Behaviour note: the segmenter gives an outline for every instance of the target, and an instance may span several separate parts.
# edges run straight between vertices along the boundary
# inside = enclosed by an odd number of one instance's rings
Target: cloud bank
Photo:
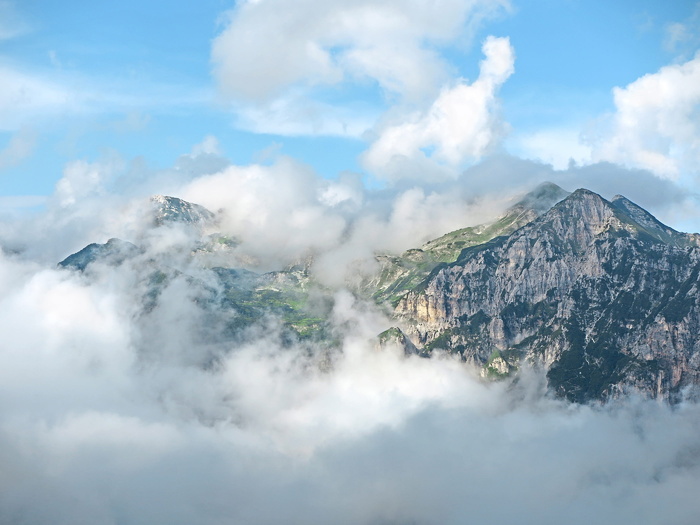
[[[268,165],[221,167],[216,139],[209,137],[177,162],[187,166],[187,175],[175,168],[146,177],[121,159],[70,163],[43,216],[2,224],[0,264],[0,465],[0,521],[11,523],[257,524],[274,523],[458,524],[466,521],[544,523],[692,523],[698,513],[700,412],[694,403],[671,407],[633,399],[605,407],[573,406],[548,397],[538,372],[526,373],[518,383],[486,383],[462,363],[446,355],[428,359],[405,356],[399,348],[377,349],[374,337],[393,322],[344,288],[358,258],[370,262],[375,251],[398,251],[416,245],[416,239],[478,222],[512,202],[500,189],[525,187],[553,176],[569,190],[575,185],[609,186],[611,175],[660,207],[675,205],[683,196],[672,182],[605,164],[556,172],[544,164],[496,156],[445,182],[370,190],[352,173],[327,181],[293,160],[281,156]],[[192,230],[174,227],[151,230],[145,220],[146,193],[155,180],[167,181],[178,195],[220,211],[218,228],[240,240],[239,258],[261,272],[272,260],[278,267],[313,252],[317,260],[311,271],[333,290],[329,328],[339,345],[332,348],[288,337],[274,316],[261,319],[233,338],[222,330],[238,313],[212,308],[206,300],[219,287],[211,272],[191,263]],[[85,244],[115,236],[136,242],[145,250],[118,267],[97,263],[83,274],[55,268],[56,261]],[[151,293],[154,265],[170,276],[154,301]],[[638,182],[644,176],[656,182],[646,196]],[[14,251],[10,247],[21,237],[24,244]]]
[[[122,521],[135,524],[304,523],[464,523],[465,519],[488,522],[559,523],[691,523],[700,509],[695,495],[700,485],[700,456],[697,443],[700,415],[696,404],[671,408],[639,400],[602,408],[567,405],[544,396],[536,373],[514,386],[483,383],[459,362],[446,356],[429,360],[405,356],[396,349],[376,350],[369,338],[387,321],[343,291],[337,295],[331,319],[343,344],[340,351],[324,357],[301,344],[284,344],[272,320],[240,341],[218,344],[191,337],[203,319],[195,290],[184,281],[172,282],[154,311],[143,314],[137,269],[97,268],[87,278],[5,257],[0,258],[0,325],[5,335],[0,351],[0,387],[3,403],[0,431],[0,517],[5,523],[112,523]],[[202,367],[199,355],[214,352],[217,366]]]

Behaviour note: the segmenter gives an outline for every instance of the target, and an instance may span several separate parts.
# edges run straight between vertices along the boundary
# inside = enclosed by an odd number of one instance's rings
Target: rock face
[[[510,208],[495,221],[477,226],[462,228],[425,243],[421,248],[408,250],[399,256],[381,255],[377,257],[381,270],[361,286],[362,292],[380,303],[385,302],[395,305],[399,299],[425,279],[435,267],[442,263],[455,261],[463,249],[484,243],[498,236],[507,235],[532,221],[570,194],[553,183],[543,183]]]
[[[676,232],[621,195],[609,201],[583,188],[571,194],[552,184],[543,184],[493,222],[452,232],[398,256],[378,256],[382,271],[363,281],[357,293],[393,310],[396,325],[378,336],[378,348],[399,347],[406,353],[427,357],[437,350],[452,352],[480,368],[484,378],[498,379],[514,375],[524,362],[546,369],[550,388],[558,395],[575,402],[604,401],[631,391],[673,401],[685,395],[685,387],[700,386],[700,235]],[[182,280],[191,290],[201,313],[200,330],[225,346],[252,326],[259,326],[269,315],[282,322],[291,340],[307,342],[317,350],[336,343],[329,321],[334,291],[315,285],[310,262],[264,274],[244,269],[236,252],[237,241],[220,234],[203,234],[214,224],[215,215],[202,207],[173,197],[153,197],[152,227],[186,228],[194,245],[177,246],[186,263],[178,269],[168,264],[178,257],[165,257],[116,238],[104,244],[91,244],[58,264],[63,267],[84,272],[95,261],[114,267],[131,258],[127,271],[142,272],[145,323],[156,308],[164,289]]]
[[[175,222],[195,224],[205,224],[214,220],[215,215],[203,206],[196,204],[174,197],[160,195],[156,195],[150,198],[153,209],[153,217],[154,225],[159,226],[169,223]]]
[[[461,354],[463,358],[496,375],[506,375],[518,368],[523,359],[546,368],[550,387],[559,395],[578,402],[609,399],[631,389],[652,397],[674,398],[684,386],[700,384],[700,250],[693,235],[676,232],[624,197],[617,196],[612,202],[581,188],[535,220],[510,234],[463,250],[454,263],[438,265],[424,281],[398,301],[395,312],[414,344],[428,352],[438,348]]]

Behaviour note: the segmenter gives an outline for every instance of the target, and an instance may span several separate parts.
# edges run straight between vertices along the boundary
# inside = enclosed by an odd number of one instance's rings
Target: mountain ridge
[[[434,268],[441,264],[455,261],[465,246],[476,246],[502,235],[508,234],[530,222],[570,194],[553,183],[544,182],[525,195],[496,219],[476,226],[467,227],[452,231],[425,243],[419,248],[410,249],[397,256],[379,254],[376,258],[381,268],[373,278],[362,284],[361,291],[379,303],[387,302],[393,305],[406,293],[427,277]]]
[[[574,402],[606,401],[630,391],[674,401],[684,388],[700,384],[700,251],[697,235],[677,232],[628,199],[618,195],[610,201],[583,187],[570,193],[549,182],[534,189],[493,222],[449,232],[399,256],[378,256],[381,270],[354,291],[389,310],[397,325],[378,335],[378,346],[399,345],[408,353],[429,357],[438,349],[452,353],[482,370],[482,376],[494,380],[514,376],[523,365],[544,368],[551,391]],[[332,345],[333,336],[326,330],[333,300],[332,292],[316,284],[310,271],[311,263],[261,274],[240,268],[234,256],[236,242],[218,234],[211,234],[197,243],[190,255],[200,265],[199,253],[223,242],[224,250],[209,269],[211,284],[201,284],[203,308],[216,317],[228,337],[263,319],[269,313],[280,318],[293,336]],[[164,196],[168,222],[211,225],[215,215],[199,205]],[[82,271],[96,260],[115,265],[122,261],[109,255],[106,245],[91,245],[58,264]],[[150,304],[175,273],[152,266],[149,270],[154,288],[148,295]]]
[[[631,387],[653,397],[666,397],[698,381],[700,338],[692,333],[700,333],[700,298],[696,283],[700,262],[700,249],[689,243],[681,247],[655,236],[619,207],[588,190],[579,189],[534,221],[508,236],[463,251],[456,262],[435,270],[420,287],[406,295],[396,306],[396,315],[405,322],[403,328],[417,347],[430,351],[439,348],[460,354],[464,359],[487,369],[495,353],[507,363],[507,374],[518,369],[522,360],[546,368],[550,385],[560,395],[579,402],[610,398]],[[573,376],[585,368],[592,383],[584,385]],[[685,334],[682,344],[670,335],[676,331]]]

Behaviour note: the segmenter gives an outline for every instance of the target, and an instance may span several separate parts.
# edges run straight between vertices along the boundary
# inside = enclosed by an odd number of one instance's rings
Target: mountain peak
[[[583,228],[590,230],[597,230],[604,225],[610,224],[610,222],[615,216],[614,208],[611,203],[596,193],[584,188],[581,188],[574,191],[567,197],[554,206],[551,210],[542,216],[540,220],[562,222],[563,225],[568,225],[574,221],[572,225],[575,229]]]
[[[538,214],[544,213],[557,203],[571,194],[559,186],[551,182],[543,182],[537,186],[523,197],[513,208],[520,206],[534,211]]]
[[[596,193],[588,189],[584,188],[579,188],[572,192],[569,198],[578,199],[596,199],[603,202],[608,202],[603,197]]]
[[[621,195],[616,195],[611,202],[591,191],[583,188],[577,190],[553,208],[541,219],[554,223],[568,235],[578,232],[577,237],[582,241],[590,242],[596,236],[607,231],[625,232],[624,234],[640,239],[652,240],[677,247],[697,246],[696,238],[688,234],[678,232],[662,223],[646,210]]]
[[[638,205],[621,195],[616,195],[612,200],[612,204],[616,209],[634,222],[640,231],[645,233],[658,240],[679,247],[684,247],[690,245],[698,245],[694,237],[684,233],[679,232],[662,223],[647,211]]]
[[[57,265],[60,267],[83,271],[92,263],[99,260],[109,265],[118,266],[126,260],[135,256],[141,253],[140,249],[132,243],[116,238],[111,238],[104,244],[93,243],[87,246],[78,252],[68,256]]]
[[[587,189],[578,189],[537,219],[500,240],[464,249],[456,262],[437,267],[427,278],[400,298],[395,307],[395,315],[404,322],[401,327],[422,354],[439,349],[459,353],[465,361],[477,363],[497,378],[518,368],[522,362],[540,363],[547,369],[548,386],[559,395],[576,402],[611,399],[627,391],[638,390],[649,396],[670,399],[687,386],[700,384],[699,358],[700,338],[700,294],[697,288],[700,256],[694,236],[676,232],[624,197],[616,197],[612,202]]]
[[[157,226],[174,222],[194,224],[205,224],[211,222],[215,218],[215,214],[206,208],[200,205],[192,203],[176,197],[161,195],[155,195],[150,198],[154,211],[154,221]]]

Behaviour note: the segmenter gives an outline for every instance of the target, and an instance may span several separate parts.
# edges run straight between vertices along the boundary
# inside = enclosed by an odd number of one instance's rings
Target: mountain
[[[191,203],[175,197],[160,195],[156,195],[151,198],[153,222],[156,226],[161,226],[165,224],[174,222],[198,225],[203,225],[213,222],[215,214],[201,205]]]
[[[204,229],[215,225],[215,214],[204,207],[175,197],[156,195],[149,200],[151,204],[146,220],[154,229],[165,225],[182,228],[194,235],[185,236],[184,244],[159,246],[157,250],[151,250],[114,237],[103,244],[93,243],[59,262],[58,267],[85,273],[94,262],[115,268],[129,259],[134,259],[128,270],[138,274],[137,282],[142,286],[142,315],[146,317],[157,308],[162,293],[170,285],[180,280],[185,282],[201,312],[202,331],[207,333],[207,338],[218,340],[235,339],[248,329],[272,316],[283,323],[287,339],[320,340],[331,338],[325,335],[330,307],[329,298],[310,298],[317,287],[310,277],[308,263],[296,265],[277,271],[258,273],[242,267],[241,259],[235,251],[239,241],[218,233],[204,234]]]
[[[570,194],[549,182],[536,188],[492,222],[451,232],[398,256],[378,255],[381,269],[355,290],[357,294],[390,311],[396,325],[377,336],[377,346],[398,345],[408,353],[428,358],[438,350],[459,355],[466,362],[479,368],[486,379],[516,378],[524,364],[545,369],[551,392],[574,402],[605,401],[630,392],[673,401],[682,398],[685,389],[700,384],[700,236],[675,231],[626,198],[616,195],[611,201],[583,188]],[[154,228],[166,223],[195,230],[195,245],[181,247],[183,258],[157,257],[134,245],[114,238],[103,245],[92,244],[58,264],[82,272],[96,260],[115,267],[127,258],[141,257],[128,270],[141,272],[145,319],[156,309],[162,293],[171,283],[184,279],[202,313],[198,328],[209,339],[227,346],[247,330],[273,317],[281,323],[290,341],[309,341],[322,351],[337,344],[329,322],[335,291],[321,287],[313,280],[312,260],[279,271],[260,273],[242,263],[237,254],[238,242],[220,234],[203,235],[204,227],[215,225],[215,215],[201,206],[172,197],[154,197]],[[185,261],[179,268],[165,265],[172,260]]]
[[[435,267],[442,263],[455,261],[462,250],[468,247],[482,244],[496,237],[509,234],[533,220],[570,194],[553,183],[545,182],[534,189],[494,221],[476,226],[463,228],[446,234],[424,244],[421,248],[408,250],[399,256],[381,255],[376,257],[381,269],[361,286],[362,292],[380,303],[387,302],[395,306],[399,299],[425,279]]]
[[[698,288],[700,253],[695,236],[677,232],[656,220],[652,215],[619,195],[611,202],[585,189],[579,189],[529,224],[509,234],[463,250],[455,262],[437,266],[428,277],[398,301],[395,312],[411,341],[425,353],[440,349],[458,353],[467,361],[482,367],[486,376],[497,377],[513,374],[524,361],[546,368],[550,388],[559,395],[577,402],[610,399],[628,391],[639,391],[650,397],[676,397],[684,387],[700,383],[700,292]]]
[[[99,260],[106,264],[114,266],[120,264],[126,260],[141,253],[140,249],[132,243],[115,238],[111,238],[104,244],[93,243],[87,246],[78,252],[71,255],[57,264],[61,267],[68,268],[84,271],[89,264]]]

